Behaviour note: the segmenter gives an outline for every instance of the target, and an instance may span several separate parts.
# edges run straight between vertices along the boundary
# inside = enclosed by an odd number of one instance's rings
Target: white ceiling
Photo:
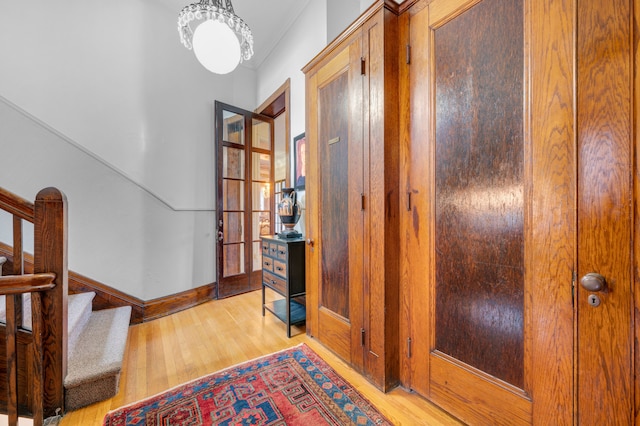
[[[242,64],[251,68],[258,68],[311,0],[232,0],[232,4],[236,14],[246,22],[252,31],[254,40],[254,55],[251,60]],[[159,0],[165,5],[175,11],[176,21],[179,12],[184,7],[199,0]],[[176,30],[176,38],[179,35]]]

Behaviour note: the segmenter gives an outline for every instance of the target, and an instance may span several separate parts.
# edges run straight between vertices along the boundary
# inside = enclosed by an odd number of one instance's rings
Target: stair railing
[[[67,204],[65,195],[56,188],[45,188],[38,193],[34,204],[0,188],[0,209],[13,215],[13,250],[11,275],[0,277],[0,294],[6,294],[6,311],[7,315],[6,332],[7,337],[6,360],[7,411],[10,426],[17,424],[19,394],[31,393],[31,410],[35,426],[42,424],[44,418],[64,413],[64,394],[63,381],[67,371],[67,305],[68,283],[67,258]],[[17,365],[17,330],[22,321],[22,296],[26,293],[32,293],[32,366]],[[23,263],[22,225],[24,219],[34,224],[34,274],[25,275]],[[31,384],[33,389],[18,389],[18,370],[27,371],[30,366],[32,370]]]
[[[17,425],[19,417],[18,408],[18,328],[19,324],[16,320],[16,301],[23,293],[31,293],[32,316],[33,354],[32,359],[33,379],[31,384],[32,394],[32,410],[33,422],[35,426],[41,426],[44,418],[43,409],[43,342],[42,305],[40,293],[54,288],[55,273],[35,274],[6,276],[0,277],[0,294],[6,295],[6,339],[5,350],[7,364],[6,368],[7,410],[8,424],[12,426]]]

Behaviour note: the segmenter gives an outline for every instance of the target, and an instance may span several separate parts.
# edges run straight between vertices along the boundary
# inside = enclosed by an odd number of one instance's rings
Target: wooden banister
[[[46,188],[38,192],[34,204],[0,187],[0,209],[13,214],[13,243],[12,276],[0,277],[0,294],[6,295],[7,385],[7,411],[10,425],[17,424],[18,408],[17,378],[18,370],[29,369],[33,372],[31,385],[35,388],[31,396],[31,409],[35,425],[40,425],[45,418],[65,413],[63,381],[67,371],[67,308],[68,286],[67,255],[67,205],[66,196],[56,188]],[[32,359],[32,366],[18,365],[17,345],[18,325],[22,323],[22,297],[23,293],[32,293],[32,328],[31,337],[33,349],[27,359]],[[33,275],[23,275],[22,224],[24,220],[34,223]]]
[[[21,303],[21,298],[16,296],[26,293],[32,293],[32,334],[34,338],[34,352],[32,367],[35,372],[32,385],[33,413],[33,422],[35,426],[41,426],[43,422],[43,397],[42,372],[43,368],[42,347],[42,304],[39,292],[50,290],[54,288],[55,273],[45,273],[43,274],[36,274],[0,277],[0,295],[6,295],[6,335],[5,348],[7,372],[6,377],[8,425],[12,426],[18,424],[18,342],[17,335],[19,322],[16,310],[16,303]]]
[[[0,277],[0,295],[11,295],[27,293],[52,289],[55,285],[53,282],[55,278],[55,274],[51,273],[42,273],[40,274],[33,274],[4,276]]]
[[[68,285],[67,238],[67,203],[66,196],[56,188],[45,188],[38,193],[34,205],[34,274],[51,272],[56,275],[55,286],[52,290],[42,293],[42,313],[46,319],[47,328],[42,331],[43,346],[42,344],[43,358],[48,361],[43,366],[44,395],[43,400],[45,417],[55,416],[57,411],[65,413],[63,380],[67,373],[67,364],[68,338],[67,334],[68,318],[67,309]]]
[[[15,216],[33,223],[34,219],[34,205],[33,203],[10,192],[0,187],[0,209],[1,209]]]

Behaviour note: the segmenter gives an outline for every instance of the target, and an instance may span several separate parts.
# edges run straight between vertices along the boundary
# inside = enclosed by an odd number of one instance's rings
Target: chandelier
[[[189,50],[193,49],[196,57],[203,66],[210,71],[219,74],[226,74],[234,70],[238,64],[251,58],[253,54],[253,37],[250,29],[246,23],[235,14],[230,0],[203,0],[183,8],[178,17],[178,31],[183,45]],[[191,25],[192,21],[197,21],[193,31]]]

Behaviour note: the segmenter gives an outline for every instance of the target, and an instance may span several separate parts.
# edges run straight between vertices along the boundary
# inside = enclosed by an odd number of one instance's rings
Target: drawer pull
[[[271,282],[272,285],[275,285],[276,283],[276,281],[272,279]]]
[[[283,250],[279,251],[279,254],[284,255],[286,254],[286,251],[281,251]]]
[[[276,270],[281,271],[285,270],[281,267],[276,267]]]
[[[267,266],[271,266],[271,263],[269,262],[264,262],[264,265]]]

